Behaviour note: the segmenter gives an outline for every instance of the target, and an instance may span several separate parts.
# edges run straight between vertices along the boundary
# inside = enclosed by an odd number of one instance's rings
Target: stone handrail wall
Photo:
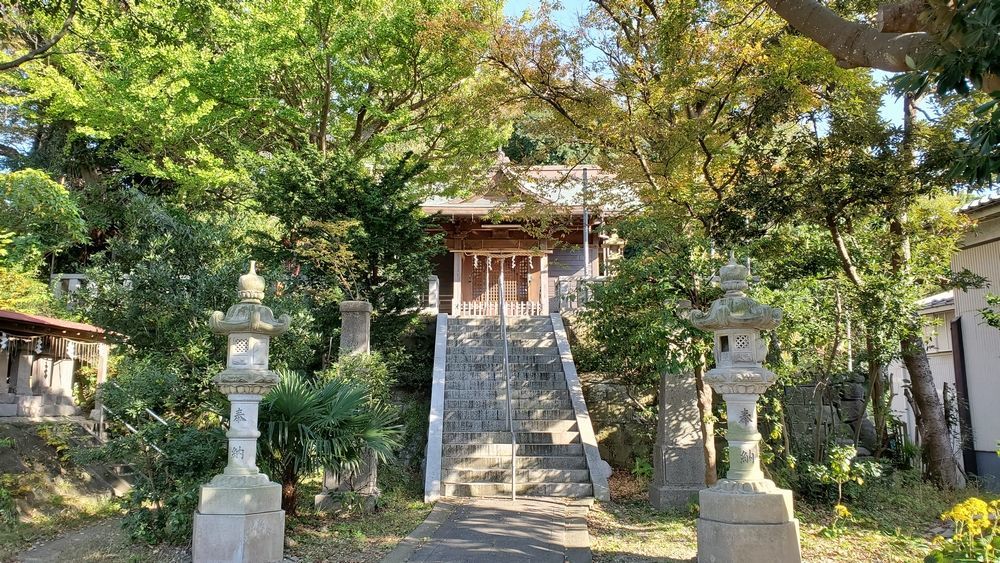
[[[431,408],[430,406],[428,438],[425,460],[426,465],[424,495],[424,502],[436,502],[441,495],[444,407],[445,383],[448,331],[448,314],[437,314],[435,348],[432,375]]]

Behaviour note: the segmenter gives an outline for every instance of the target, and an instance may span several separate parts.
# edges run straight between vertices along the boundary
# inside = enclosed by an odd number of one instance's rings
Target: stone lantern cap
[[[277,320],[270,308],[260,303],[264,295],[265,283],[264,279],[257,275],[255,268],[255,261],[251,261],[249,271],[238,279],[238,294],[241,299],[239,303],[232,305],[224,315],[221,311],[214,311],[209,320],[212,333],[226,335],[233,333],[251,333],[269,336],[279,336],[289,329],[291,318],[287,315],[281,315]]]
[[[761,304],[745,294],[748,285],[747,280],[750,270],[745,266],[737,263],[732,254],[728,263],[720,268],[718,279],[721,286],[726,292],[724,296],[712,302],[708,312],[690,310],[686,315],[695,327],[702,329],[714,331],[730,329],[744,329],[767,330],[775,328],[781,321],[782,311],[777,308]]]

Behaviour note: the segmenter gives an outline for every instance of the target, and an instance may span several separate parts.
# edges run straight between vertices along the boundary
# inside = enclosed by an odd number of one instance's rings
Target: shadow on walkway
[[[472,562],[509,563],[584,563],[592,561],[586,519],[589,503],[568,499],[531,498],[513,502],[506,499],[451,499],[439,502],[426,521],[384,559],[382,563],[449,563]]]

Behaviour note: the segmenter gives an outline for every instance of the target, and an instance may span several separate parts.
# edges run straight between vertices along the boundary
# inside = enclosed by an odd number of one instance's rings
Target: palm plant
[[[334,380],[307,381],[300,373],[284,372],[279,383],[262,401],[260,415],[262,435],[259,461],[265,472],[273,478],[280,478],[282,486],[282,507],[290,516],[296,513],[297,489],[301,477],[325,468],[338,472],[357,470],[369,450],[381,462],[387,461],[399,444],[401,429],[396,423],[396,413],[384,403],[370,401],[367,388],[356,383]]]

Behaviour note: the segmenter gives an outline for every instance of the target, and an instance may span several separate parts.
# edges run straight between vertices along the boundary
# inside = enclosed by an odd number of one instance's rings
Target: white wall
[[[989,287],[955,292],[955,313],[962,325],[966,373],[970,402],[971,419],[974,436],[974,449],[981,452],[995,452],[1000,438],[1000,417],[997,413],[997,406],[1000,402],[1000,330],[985,325],[979,311],[987,306],[984,295],[988,292],[1000,293],[1000,213],[991,218],[981,220],[974,231],[965,239],[962,250],[952,258],[952,270],[959,271],[964,268],[987,278]]]

